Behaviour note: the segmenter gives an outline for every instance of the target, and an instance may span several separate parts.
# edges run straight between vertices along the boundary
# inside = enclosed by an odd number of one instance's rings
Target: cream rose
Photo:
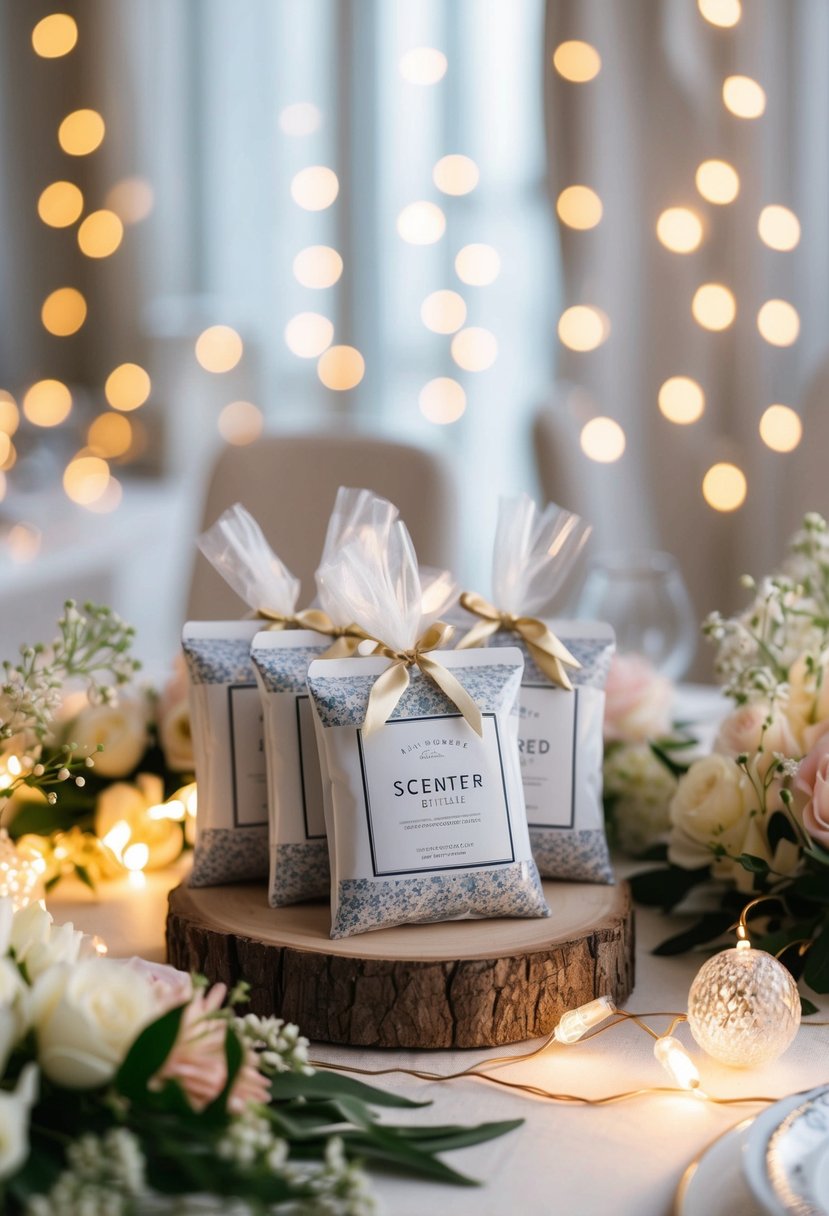
[[[715,753],[696,761],[682,777],[670,805],[671,833],[668,852],[670,861],[684,868],[694,868],[711,864],[713,860],[711,845],[721,845],[732,855],[740,854],[753,814],[757,809],[756,792],[744,771],[730,758]],[[732,867],[726,867],[730,876]]]
[[[159,740],[168,766],[173,772],[182,773],[192,772],[195,766],[194,762],[189,701],[185,699],[162,713],[159,709]]]
[[[822,723],[829,718],[829,665],[824,664],[822,671],[818,673],[810,670],[805,656],[801,656],[789,667],[788,678],[789,691],[786,703],[787,716],[803,745],[802,750],[806,751],[817,739],[812,728],[817,724]]]
[[[55,926],[51,915],[42,904],[35,902],[15,913],[10,927],[9,944],[17,963],[24,966],[30,983],[34,983],[45,970],[57,963],[71,964],[77,961],[83,939],[83,932],[74,929],[71,923]]]
[[[32,990],[32,1021],[36,1032],[38,1060],[43,1072],[56,1083],[71,1088],[85,1089],[103,1085],[110,1081],[124,1059],[129,1048],[143,1028],[157,1016],[157,1005],[151,985],[135,970],[115,960],[89,958],[70,966],[65,964],[52,967],[41,976]]]
[[[80,754],[94,755],[96,774],[110,778],[122,777],[134,771],[140,762],[148,746],[147,716],[144,704],[124,699],[114,706],[102,705],[89,707],[80,713],[70,729],[71,739],[79,745]],[[104,749],[96,752],[99,745]]]
[[[742,753],[755,759],[759,773],[764,776],[773,760],[774,752],[794,759],[801,754],[800,743],[785,714],[761,700],[742,706],[727,716],[722,722],[713,745],[713,751],[734,759]]]
[[[0,963],[0,1076],[4,1073],[6,1064],[13,1049],[24,1035],[29,1026],[29,990],[23,979],[17,966],[9,958],[1,958]]]
[[[32,1062],[23,1067],[14,1092],[0,1091],[0,1181],[12,1177],[24,1164],[29,1154],[29,1113],[37,1098],[38,1084],[37,1068]]]
[[[607,741],[642,742],[665,734],[670,730],[673,686],[670,680],[660,674],[647,659],[638,655],[616,655],[611,664],[605,690],[604,736]]]

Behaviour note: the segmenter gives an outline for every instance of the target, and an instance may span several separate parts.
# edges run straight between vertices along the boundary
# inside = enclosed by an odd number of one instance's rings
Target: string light
[[[801,440],[803,431],[802,422],[797,412],[788,406],[780,404],[773,404],[764,411],[759,423],[759,432],[764,443],[774,451],[784,453],[794,450]]]
[[[228,403],[220,412],[217,425],[221,437],[231,445],[242,446],[255,442],[262,434],[264,427],[264,417],[256,405],[248,401],[241,400]]]
[[[749,77],[741,75],[734,75],[726,78],[723,84],[722,91],[723,100],[727,109],[737,117],[745,119],[754,119],[759,117],[764,113],[766,105],[766,95],[761,85],[755,80]]]
[[[696,1066],[679,1040],[669,1034],[657,1039],[654,1045],[654,1056],[663,1067],[678,1088],[690,1090],[698,1088],[700,1084],[700,1077]]]
[[[699,287],[695,293],[692,302],[692,315],[700,326],[710,331],[717,332],[727,329],[733,322],[736,315],[736,301],[730,289],[720,283],[706,283]]]
[[[305,210],[318,211],[326,209],[333,204],[339,194],[339,183],[336,173],[327,166],[310,166],[296,173],[291,183],[291,194],[294,201]]]
[[[577,230],[589,230],[599,224],[603,214],[603,206],[599,195],[590,187],[583,185],[572,185],[562,190],[556,202],[556,210],[560,220],[567,226]]]
[[[25,392],[23,400],[23,412],[26,418],[35,425],[42,427],[51,427],[59,425],[67,418],[72,408],[72,396],[70,390],[63,382],[53,379],[45,379],[36,382]]]
[[[417,47],[409,50],[402,56],[399,62],[399,71],[403,78],[410,83],[421,85],[433,85],[439,82],[446,73],[448,64],[446,56],[440,51],[434,48],[426,47]]]
[[[82,213],[84,202],[82,191],[74,183],[60,180],[52,183],[41,192],[38,201],[37,208],[40,219],[50,227],[61,228],[72,225]]]
[[[601,66],[601,58],[597,50],[589,43],[578,40],[571,40],[561,43],[555,50],[553,56],[553,64],[557,72],[565,79],[574,83],[585,83],[591,81],[599,73]]]
[[[656,231],[659,241],[670,251],[683,254],[695,251],[700,245],[703,234],[702,224],[698,216],[687,207],[672,207],[663,211],[657,219]]]
[[[318,107],[309,102],[298,102],[287,106],[282,109],[279,116],[279,124],[282,131],[290,137],[299,138],[313,134],[321,127],[322,115]]]
[[[737,510],[745,500],[747,492],[747,483],[745,475],[739,467],[729,462],[718,462],[709,468],[703,479],[702,490],[705,501],[715,510],[725,513]]]
[[[228,325],[214,325],[204,330],[199,336],[195,345],[195,352],[197,360],[204,369],[215,374],[225,373],[233,369],[241,360],[243,352],[243,344],[240,335]]]
[[[425,298],[421,306],[421,318],[425,326],[435,333],[444,334],[455,333],[464,324],[467,314],[466,303],[458,293],[450,290],[440,290],[432,293]]]
[[[698,7],[701,14],[710,24],[723,28],[731,28],[739,22],[742,10],[741,5],[741,0],[698,0]]]
[[[624,430],[616,421],[608,417],[599,416],[588,421],[582,429],[580,436],[580,447],[588,458],[599,463],[613,463],[620,459],[625,450],[626,442]]]
[[[132,427],[127,417],[117,412],[105,412],[94,419],[87,432],[87,443],[94,453],[108,459],[116,458],[125,455],[130,449],[132,442]]]
[[[426,201],[419,201],[406,205],[399,214],[397,220],[397,230],[400,237],[408,243],[418,245],[432,244],[441,239],[445,232],[446,222],[444,213],[436,204]]]
[[[58,141],[62,150],[69,155],[78,156],[88,155],[96,150],[103,141],[105,133],[105,122],[97,111],[90,109],[80,109],[67,115],[60,124],[58,131]]]
[[[608,996],[603,996],[564,1014],[553,1031],[554,1037],[559,1043],[567,1045],[577,1042],[589,1031],[602,1023],[615,1013],[615,1007]]]
[[[87,315],[87,304],[81,292],[72,287],[64,287],[55,290],[45,299],[41,309],[41,318],[44,328],[54,336],[66,337],[75,334],[83,325]]]
[[[466,408],[466,393],[459,382],[449,377],[439,377],[430,381],[421,389],[418,400],[420,411],[427,420],[438,425],[448,425],[457,421],[463,414]]]
[[[319,379],[327,388],[337,391],[347,391],[357,386],[363,379],[365,372],[365,362],[361,353],[354,347],[347,345],[331,346],[320,358],[317,367]]]
[[[609,331],[609,323],[606,317],[595,307],[584,305],[575,305],[566,309],[559,319],[557,330],[559,338],[563,344],[574,351],[587,352],[595,349],[605,341]]]
[[[68,13],[53,13],[41,19],[34,27],[32,33],[32,46],[38,56],[49,59],[59,58],[71,53],[78,41],[78,30],[76,22]]]
[[[490,331],[482,327],[469,327],[459,331],[451,341],[451,357],[464,370],[476,372],[486,370],[491,367],[497,358],[498,350],[497,339]]]
[[[141,366],[134,363],[124,363],[115,368],[107,377],[104,390],[107,401],[113,409],[125,412],[133,411],[145,403],[151,393],[151,381],[149,375]]]
[[[761,239],[770,249],[786,252],[795,248],[799,242],[801,231],[799,219],[793,211],[783,205],[769,204],[761,210],[758,222],[758,232]]]
[[[471,286],[488,286],[498,277],[501,268],[500,255],[490,244],[474,243],[464,246],[455,257],[455,270],[459,278],[465,283]]]
[[[688,376],[675,376],[666,380],[659,389],[658,398],[659,408],[665,418],[678,425],[688,425],[695,422],[702,416],[705,406],[705,395],[699,383]]]
[[[121,220],[113,211],[102,209],[91,213],[85,218],[78,229],[77,240],[82,253],[91,258],[106,258],[117,250],[123,238],[123,225]]]
[[[303,286],[315,289],[325,289],[337,283],[343,273],[343,259],[335,249],[322,245],[308,246],[297,254],[293,262],[293,273],[298,282]]]
[[[5,390],[0,390],[0,431],[10,436],[15,434],[19,426],[20,414],[17,404],[13,396]]]
[[[443,157],[435,164],[433,171],[433,180],[436,187],[445,194],[456,196],[461,196],[471,192],[478,184],[480,175],[478,167],[474,161],[467,156],[459,154],[451,154]]]
[[[798,339],[800,328],[799,315],[793,305],[783,299],[775,299],[764,302],[757,315],[757,326],[762,337],[772,345],[783,347],[791,346]]]
[[[701,163],[696,170],[695,179],[696,187],[701,196],[709,202],[716,205],[726,205],[734,201],[739,194],[740,184],[739,175],[732,165],[725,161],[717,159],[710,159]]]
[[[323,353],[333,340],[334,327],[331,321],[321,314],[313,312],[303,312],[293,317],[286,326],[284,333],[285,342],[291,352],[301,358],[315,358]]]
[[[98,500],[105,493],[110,477],[109,468],[106,461],[99,456],[83,454],[76,457],[66,466],[63,476],[63,486],[68,498],[77,504],[86,506]]]

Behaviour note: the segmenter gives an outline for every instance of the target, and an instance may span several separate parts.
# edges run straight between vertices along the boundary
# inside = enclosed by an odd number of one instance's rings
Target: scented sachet
[[[532,851],[542,877],[589,882],[613,882],[604,823],[602,794],[604,687],[615,643],[611,626],[597,622],[553,620],[543,614],[567,578],[590,530],[578,516],[550,503],[541,513],[531,499],[524,495],[500,501],[493,557],[493,603],[468,592],[460,597],[471,627],[458,643],[459,650],[477,646],[519,648],[524,656],[519,735],[521,767]]]

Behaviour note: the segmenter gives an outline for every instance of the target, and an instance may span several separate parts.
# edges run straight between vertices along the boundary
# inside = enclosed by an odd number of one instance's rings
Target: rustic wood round
[[[264,1015],[277,1015],[298,1024],[309,1038],[336,1043],[389,1048],[456,1048],[500,1045],[548,1034],[563,1012],[607,992],[617,1004],[629,997],[634,981],[633,916],[628,886],[544,883],[552,915],[547,919],[498,919],[404,926],[331,941],[328,904],[304,904],[276,910],[268,907],[263,886],[243,885],[195,889],[183,885],[170,892],[167,928],[168,959],[174,965],[231,985],[243,978],[251,985],[251,1011]]]

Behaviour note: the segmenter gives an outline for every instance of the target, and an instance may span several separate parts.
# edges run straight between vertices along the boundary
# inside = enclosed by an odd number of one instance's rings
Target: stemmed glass
[[[619,653],[643,653],[662,673],[675,680],[681,678],[689,668],[696,649],[697,624],[691,600],[675,559],[668,553],[653,551],[621,551],[613,554],[603,554],[591,559],[577,605],[577,616],[607,621],[615,629]]]

